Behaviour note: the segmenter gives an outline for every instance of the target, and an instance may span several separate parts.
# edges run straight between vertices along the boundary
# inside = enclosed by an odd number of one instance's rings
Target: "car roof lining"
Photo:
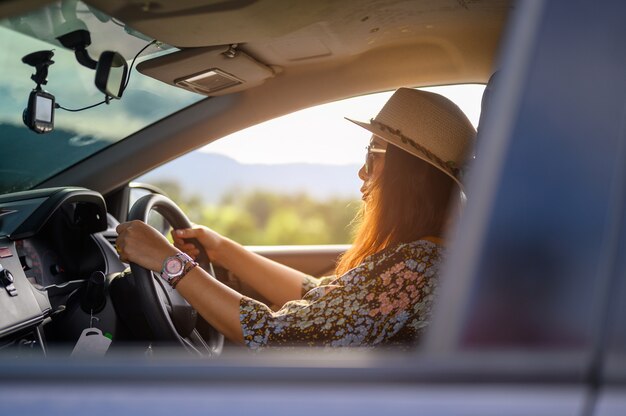
[[[509,0],[481,0],[467,1],[449,0],[409,1],[387,0],[341,2],[341,8],[332,0],[321,0],[313,2],[294,2],[290,0],[225,1],[218,3],[205,4],[196,0],[186,0],[168,4],[155,3],[142,9],[139,4],[122,0],[88,0],[88,3],[154,39],[182,49],[236,45],[242,51],[280,76],[300,67],[315,66],[326,61],[340,67],[352,60],[363,60],[369,66],[389,66],[383,55],[381,60],[365,59],[379,49],[397,52],[393,58],[397,66],[417,67],[422,80],[413,81],[424,85],[429,79],[439,83],[459,82],[474,79],[476,70],[483,73],[478,79],[484,82],[490,74],[500,35],[511,7]],[[157,68],[153,65],[148,75],[172,85],[174,80],[199,73],[198,65],[192,65],[184,53],[178,59],[170,56],[167,68]],[[243,84],[219,94],[234,92],[259,85],[258,79],[247,80],[242,75]],[[220,68],[212,60],[208,60],[204,69]],[[237,75],[236,67],[223,72]],[[369,68],[362,66],[362,76],[370,72]],[[425,55],[414,55],[414,51],[426,51]],[[430,61],[416,65],[418,59]]]
[[[479,22],[486,23],[505,20],[511,6],[511,0],[423,0],[417,1],[395,0],[352,1],[321,0],[295,2],[291,0],[227,0],[219,2],[210,2],[195,0],[178,0],[174,2],[136,2],[125,0],[87,0],[86,2],[149,36],[179,48],[211,46],[238,43],[267,43],[296,37],[300,40],[309,35],[318,39],[323,32],[341,41],[341,49],[354,48],[351,53],[361,53],[356,49],[423,34],[431,37],[465,25],[478,26]],[[334,45],[328,45],[332,50]]]

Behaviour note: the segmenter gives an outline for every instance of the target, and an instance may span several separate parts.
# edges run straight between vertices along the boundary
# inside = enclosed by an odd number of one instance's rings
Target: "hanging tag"
[[[97,357],[104,356],[110,346],[111,340],[103,335],[101,331],[97,328],[85,328],[82,332],[72,352],[71,356],[80,357]]]

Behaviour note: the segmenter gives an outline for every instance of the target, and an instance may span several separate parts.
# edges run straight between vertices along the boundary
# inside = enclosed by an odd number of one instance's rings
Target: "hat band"
[[[439,168],[453,177],[459,180],[461,171],[455,161],[449,161],[445,162],[431,151],[403,134],[400,130],[392,128],[374,119],[370,119],[370,124],[375,125],[382,130],[397,136],[403,144],[408,145],[412,147]]]

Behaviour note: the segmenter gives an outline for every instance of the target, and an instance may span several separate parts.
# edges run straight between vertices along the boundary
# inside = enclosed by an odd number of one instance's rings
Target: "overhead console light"
[[[190,89],[200,93],[207,94],[215,93],[221,90],[243,84],[243,81],[216,68],[214,68],[193,76],[176,80],[175,79],[175,84],[184,88]]]
[[[210,96],[222,95],[235,92],[257,86],[275,75],[274,71],[269,67],[257,61],[242,51],[237,49],[235,45],[188,49],[182,50],[141,62],[136,69],[143,74],[167,83],[198,93]]]

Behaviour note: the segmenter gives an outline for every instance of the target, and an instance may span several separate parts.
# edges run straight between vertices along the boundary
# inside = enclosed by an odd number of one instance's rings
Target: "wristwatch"
[[[198,265],[191,257],[184,253],[177,253],[176,255],[168,257],[164,260],[161,272],[161,277],[173,287],[193,268]]]

